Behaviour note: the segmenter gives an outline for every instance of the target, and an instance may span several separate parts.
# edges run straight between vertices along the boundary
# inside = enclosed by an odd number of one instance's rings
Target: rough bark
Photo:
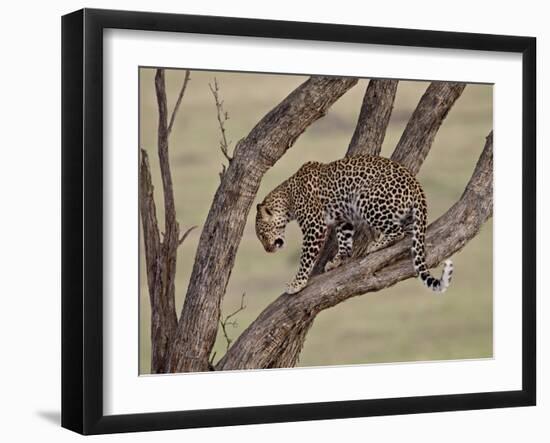
[[[181,242],[179,238],[179,227],[176,217],[172,179],[169,160],[169,146],[168,139],[189,78],[189,71],[186,76],[173,112],[169,122],[168,117],[164,70],[158,69],[155,76],[155,89],[158,107],[158,119],[157,148],[162,180],[165,223],[163,237],[160,236],[154,200],[149,161],[145,150],[141,150],[140,173],[140,212],[144,238],[147,274],[151,309],[151,372],[156,373],[165,372],[165,363],[168,352],[177,327],[177,320],[175,308],[175,279],[177,255],[177,248]]]
[[[220,305],[229,279],[248,214],[264,174],[293,144],[309,125],[324,115],[332,104],[342,95],[357,83],[357,79],[343,78],[312,77],[295,90],[260,121],[246,138],[238,143],[228,168],[222,175],[220,185],[216,193],[202,232],[189,285],[168,360],[167,372],[205,371],[209,369],[209,356],[215,341],[220,315]]]
[[[398,80],[371,80],[368,85],[366,92],[364,96],[361,109],[356,127],[347,151],[347,155],[364,154],[379,155],[381,150],[392,111],[398,84]]]
[[[466,85],[462,83],[440,82],[432,82],[423,95],[408,123],[390,159],[400,163],[409,169],[413,174],[417,174],[429,151],[440,127],[455,102],[461,95]]]
[[[141,150],[140,175],[140,209],[145,249],[145,256],[151,311],[151,373],[164,373],[164,362],[169,345],[175,331],[177,321],[175,309],[170,297],[172,293],[171,287],[168,283],[166,269],[172,267],[169,263],[173,261],[165,254],[170,249],[162,245],[156,215],[156,209],[153,197],[153,188],[148,157],[145,150]]]
[[[267,307],[253,323],[246,329],[216,366],[217,370],[264,368],[283,366],[290,367],[295,366],[307,330],[318,313],[357,295],[378,291],[414,276],[414,269],[407,253],[410,247],[410,239],[405,239],[395,245],[371,254],[366,258],[356,259],[337,269],[313,278],[308,286],[298,294],[292,295],[284,294]],[[491,132],[488,136],[482,153],[471,178],[461,198],[441,217],[429,226],[426,237],[427,247],[427,267],[435,267],[443,260],[458,251],[477,234],[487,219],[492,216],[493,198],[492,188],[493,174],[493,138]]]

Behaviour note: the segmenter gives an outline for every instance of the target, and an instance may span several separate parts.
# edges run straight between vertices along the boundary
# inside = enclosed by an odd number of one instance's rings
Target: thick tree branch
[[[354,133],[347,151],[347,155],[364,154],[379,155],[381,150],[392,111],[398,84],[398,80],[370,80],[365,94],[363,100],[361,109]]]
[[[284,294],[266,308],[254,322],[246,329],[216,366],[217,370],[264,368],[284,366],[291,367],[295,365],[307,331],[318,313],[357,295],[378,291],[414,276],[414,270],[408,253],[411,239],[405,239],[397,244],[369,255],[365,258],[356,259],[335,270],[313,278],[304,290],[294,295]],[[492,216],[493,196],[492,186],[493,176],[492,131],[486,139],[485,146],[470,180],[461,198],[441,217],[431,224],[427,232],[427,265],[432,268],[459,250],[478,233],[485,221]]]
[[[391,159],[402,164],[416,175],[429,152],[439,128],[450,110],[465,88],[466,84],[462,83],[438,82],[432,82],[427,89],[416,108],[405,129],[399,142],[392,155]]]
[[[215,196],[202,232],[187,293],[168,361],[168,372],[205,371],[209,370],[208,361],[216,336],[219,323],[221,302],[229,279],[248,214],[264,174],[294,143],[307,127],[324,115],[336,100],[357,83],[357,79],[343,78],[312,77],[300,86],[270,112],[256,125],[248,136],[236,145],[232,161],[224,174]]]

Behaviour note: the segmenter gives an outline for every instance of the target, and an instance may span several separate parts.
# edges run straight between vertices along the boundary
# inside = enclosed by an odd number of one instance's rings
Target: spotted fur
[[[427,221],[427,208],[425,195],[419,183],[407,169],[397,163],[383,157],[362,155],[348,157],[326,164],[315,162],[307,162],[293,175],[267,195],[263,202],[257,205],[256,234],[267,252],[274,252],[284,246],[286,224],[293,220],[297,221],[303,233],[303,240],[299,268],[295,277],[287,286],[287,293],[296,293],[305,287],[327,236],[328,226],[334,226],[338,242],[338,252],[325,266],[326,271],[336,268],[352,255],[354,227],[358,222],[364,222],[381,235],[368,246],[367,252],[373,252],[399,240],[406,234],[412,234],[412,258],[415,271],[420,280],[434,292],[443,293],[451,282],[453,267],[451,260],[446,261],[441,279],[434,278],[427,269],[425,258],[425,236]]]

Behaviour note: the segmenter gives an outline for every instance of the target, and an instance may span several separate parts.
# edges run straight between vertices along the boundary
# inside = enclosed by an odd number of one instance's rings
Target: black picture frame
[[[386,28],[173,14],[85,9],[63,16],[62,21],[62,426],[83,434],[92,434],[326,419],[535,405],[536,393],[536,117],[536,38],[525,37]],[[523,179],[522,335],[522,390],[477,393],[265,406],[105,416],[103,412],[103,345],[102,341],[103,245],[103,31],[109,28],[308,40],[508,52],[521,54],[523,67],[522,127]]]

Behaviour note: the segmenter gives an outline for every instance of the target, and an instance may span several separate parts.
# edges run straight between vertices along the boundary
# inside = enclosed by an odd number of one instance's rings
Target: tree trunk
[[[202,232],[187,293],[168,361],[168,372],[203,371],[209,370],[209,357],[216,338],[220,314],[220,307],[232,269],[249,211],[258,190],[263,175],[293,144],[309,125],[323,116],[334,102],[358,82],[356,78],[312,77],[295,90],[259,122],[247,137],[238,143],[228,168],[221,178],[221,183],[216,193]]]

